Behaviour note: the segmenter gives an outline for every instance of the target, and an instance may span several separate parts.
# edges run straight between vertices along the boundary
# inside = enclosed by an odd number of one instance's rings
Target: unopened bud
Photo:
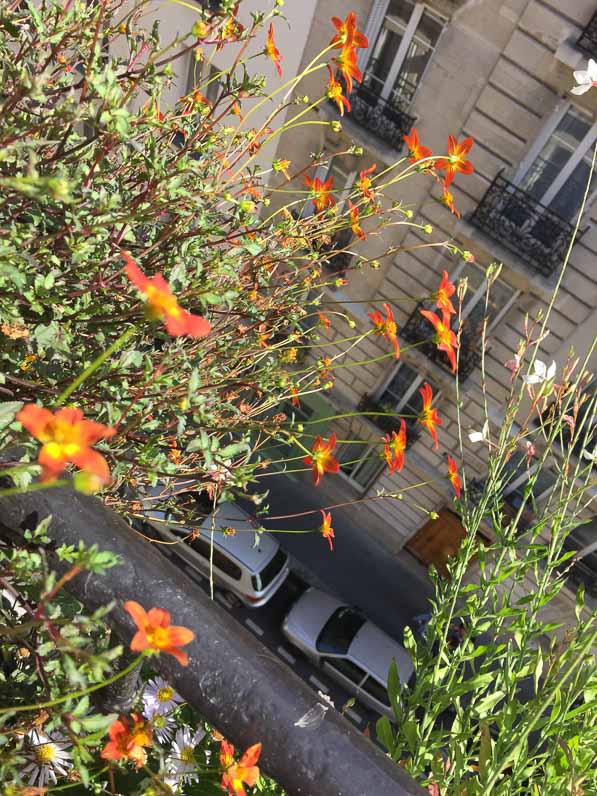
[[[348,321],[347,321],[350,328],[356,328],[356,322],[352,319],[349,318]]]
[[[425,224],[423,227],[423,231],[427,234],[431,234],[433,232],[433,228],[431,224]]]
[[[377,270],[378,269],[379,269],[381,265],[379,261],[377,260],[372,260],[370,263],[370,267]]]
[[[202,20],[198,20],[200,21],[195,22],[192,28],[191,32],[194,37],[199,38],[204,38],[209,32],[209,28],[207,24]]]
[[[459,301],[462,302],[466,294],[468,286],[468,277],[463,277],[465,278],[460,279],[458,283],[457,289],[457,293]]]
[[[332,120],[330,123],[330,127],[332,131],[336,133],[340,133],[342,129],[341,123],[340,122],[336,120]]]
[[[240,201],[239,205],[240,209],[244,212],[251,213],[255,211],[255,203],[250,200],[246,199]]]
[[[323,388],[327,390],[332,389],[334,385],[333,381],[328,381],[324,383]]]
[[[412,210],[408,209],[405,212],[405,214],[406,218],[411,219],[413,218],[414,214],[414,213]]]
[[[439,514],[434,511],[427,512],[430,519],[435,520],[439,519]]]

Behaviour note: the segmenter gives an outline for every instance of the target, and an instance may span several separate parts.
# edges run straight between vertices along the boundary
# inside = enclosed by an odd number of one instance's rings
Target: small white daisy
[[[190,727],[183,727],[177,731],[172,747],[171,755],[169,757],[166,764],[169,772],[173,779],[172,783],[169,779],[167,784],[198,781],[197,764],[195,758],[195,750],[197,746],[205,736],[205,731],[199,730],[194,733]]]
[[[173,716],[156,713],[151,718],[151,722],[152,728],[157,739],[161,744],[165,744],[171,741],[175,723]]]
[[[160,676],[148,681],[145,687],[142,699],[144,707],[143,712],[146,718],[151,719],[156,714],[164,715],[169,713],[179,704],[184,701],[180,695]]]
[[[72,765],[70,752],[65,751],[72,745],[63,741],[62,736],[56,735],[48,736],[37,730],[32,730],[27,735],[27,751],[25,756],[28,761],[21,774],[29,776],[28,784],[43,787],[48,783],[57,783],[57,775],[65,776]]]

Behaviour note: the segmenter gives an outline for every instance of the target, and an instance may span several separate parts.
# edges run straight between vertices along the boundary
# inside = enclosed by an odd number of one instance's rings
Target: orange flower
[[[322,509],[321,511],[323,523],[320,529],[323,536],[328,541],[331,551],[333,551],[333,540],[335,537],[334,531],[331,524],[332,521],[330,512],[325,513]]]
[[[450,299],[450,297],[454,294],[456,289],[453,283],[449,282],[448,272],[444,270],[438,290],[435,295],[436,302],[436,306],[444,312],[451,313],[455,313],[455,309]]]
[[[337,203],[331,193],[333,186],[333,176],[328,177],[323,183],[320,178],[316,177],[312,180],[309,176],[305,176],[304,184],[311,190],[313,204],[315,208],[316,212],[322,212],[325,208],[334,206]]]
[[[376,168],[376,164],[374,164],[366,170],[360,172],[359,179],[357,182],[357,186],[365,198],[372,202],[375,198],[375,194],[372,188],[372,181],[369,176],[370,174],[374,172]]]
[[[170,613],[163,609],[154,607],[147,612],[137,602],[129,601],[124,604],[125,609],[130,614],[138,629],[131,642],[130,648],[134,651],[142,651],[147,649],[157,652],[166,652],[176,658],[182,666],[188,664],[188,655],[179,648],[189,643],[195,638],[195,634],[190,629],[179,626],[171,626],[170,621]]]
[[[396,359],[400,358],[400,348],[397,336],[397,329],[392,310],[389,304],[385,303],[383,305],[386,312],[386,318],[377,310],[367,315],[371,320],[376,328],[375,334],[378,335],[382,334],[394,346]]]
[[[423,407],[421,412],[418,417],[418,422],[428,430],[434,441],[436,450],[439,445],[435,426],[441,425],[441,420],[436,409],[431,406],[433,399],[432,388],[426,381],[419,391],[423,400]]]
[[[305,457],[303,461],[306,465],[311,466],[315,485],[318,486],[322,477],[325,472],[335,474],[339,472],[340,467],[339,463],[332,454],[336,444],[336,432],[330,436],[329,442],[325,442],[319,434],[316,438],[310,456]]]
[[[455,462],[449,454],[447,458],[448,462],[448,477],[453,487],[457,497],[460,499],[461,495],[461,480],[458,472],[458,468]]]
[[[268,31],[265,49],[265,53],[270,57],[273,62],[280,77],[282,77],[282,70],[280,64],[282,58],[280,52],[276,46],[274,40],[274,31],[273,24],[270,24]]]
[[[298,389],[296,387],[292,387],[290,388],[291,400],[291,404],[296,408],[300,408],[300,401],[298,397],[299,393]]]
[[[424,159],[432,156],[432,150],[421,145],[416,128],[412,128],[410,135],[404,135],[403,138],[409,150],[409,163],[416,163]],[[433,162],[429,161],[424,167],[429,168],[433,167]]]
[[[465,158],[467,156],[474,143],[473,137],[466,137],[460,144],[452,134],[448,138],[448,158],[440,158],[435,161],[435,167],[440,171],[446,171],[445,186],[447,188],[453,180],[457,171],[466,174],[471,174],[474,170],[472,163]]]
[[[110,439],[115,433],[115,429],[93,421],[85,420],[81,410],[73,407],[60,408],[54,413],[35,404],[27,404],[16,414],[16,419],[37,439],[43,444],[38,457],[38,462],[42,467],[41,481],[52,481],[65,470],[67,463],[71,462],[81,469],[97,477],[102,484],[108,483],[110,479],[109,467],[104,457],[90,447],[101,439]]]
[[[253,787],[259,778],[259,769],[256,764],[260,756],[262,747],[261,743],[255,744],[245,751],[238,763],[234,763],[234,746],[222,739],[220,754],[220,763],[224,770],[221,782],[222,789],[228,791],[229,796],[247,796],[243,784]]]
[[[348,200],[349,210],[349,218],[352,232],[356,235],[363,241],[366,237],[366,236],[359,224],[359,208],[353,205],[350,199]]]
[[[461,214],[457,209],[454,204],[454,199],[453,195],[444,184],[443,189],[443,193],[441,201],[457,218],[461,218]]]
[[[438,350],[443,351],[446,353],[450,362],[453,372],[456,372],[456,358],[455,349],[458,349],[458,341],[456,335],[450,328],[450,314],[444,310],[441,319],[433,312],[425,310],[420,310],[421,315],[427,319],[433,326],[435,330],[434,340],[437,344]]]
[[[269,345],[267,341],[272,337],[273,333],[270,329],[270,331],[267,330],[267,326],[264,322],[258,326],[258,343],[259,347],[268,349]]]
[[[326,89],[326,96],[332,101],[336,103],[340,115],[343,116],[345,107],[347,112],[350,112],[351,108],[349,100],[343,95],[343,88],[340,82],[335,79],[334,74],[330,66],[328,64],[329,80]]]
[[[331,323],[329,319],[322,311],[318,310],[317,309],[317,314],[321,323],[326,329],[331,327]]]
[[[109,760],[132,760],[139,769],[146,761],[146,753],[143,747],[150,747],[152,742],[150,725],[145,723],[140,715],[135,712],[131,713],[132,724],[123,716],[113,722],[108,731],[110,741],[106,744],[101,753],[101,758]]]
[[[337,33],[330,42],[330,46],[340,49],[359,48],[367,48],[369,44],[366,36],[357,30],[357,18],[355,12],[349,12],[345,21],[343,21],[337,17],[331,17],[332,23],[337,30]]]
[[[401,472],[404,462],[404,453],[406,449],[406,424],[404,419],[401,419],[400,432],[392,431],[392,437],[388,434],[385,435],[384,457],[388,465],[390,474],[396,471]]]
[[[349,49],[342,49],[339,55],[332,59],[335,63],[346,84],[346,93],[350,94],[353,87],[352,79],[354,78],[359,84],[362,80],[362,74],[357,64],[357,56],[355,48]]]
[[[126,263],[125,272],[130,281],[145,295],[150,316],[164,321],[168,332],[171,336],[188,335],[194,337],[204,337],[211,331],[211,325],[205,318],[191,314],[180,307],[176,298],[172,293],[169,286],[161,274],[148,278],[127,253],[121,252]]]

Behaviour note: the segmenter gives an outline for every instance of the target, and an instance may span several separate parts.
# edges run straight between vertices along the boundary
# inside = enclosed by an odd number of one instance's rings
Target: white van
[[[197,526],[185,527],[173,523],[174,516],[168,511],[150,511],[146,514],[147,522],[164,539],[171,542],[180,540],[179,544],[170,546],[172,551],[183,561],[205,576],[210,577],[210,559],[213,564],[213,579],[217,585],[233,593],[248,607],[258,607],[267,603],[283,583],[289,573],[288,556],[273,537],[266,532],[261,533],[256,545],[255,540],[256,525],[250,516],[237,505],[230,502],[224,502],[217,507],[216,511],[206,517],[199,516]],[[197,494],[191,490],[169,491],[169,496],[181,497],[187,507]],[[168,496],[159,485],[152,490],[150,494]],[[149,509],[154,501],[146,499],[141,502]],[[192,530],[199,531],[195,538],[182,540],[190,536]]]

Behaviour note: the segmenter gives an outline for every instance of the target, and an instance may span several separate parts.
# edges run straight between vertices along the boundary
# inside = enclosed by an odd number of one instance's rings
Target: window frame
[[[540,131],[531,144],[521,161],[512,179],[512,184],[520,188],[526,177],[544,148],[556,131],[560,123],[566,115],[572,109],[582,114],[590,115],[586,110],[568,99],[561,99],[547,117]],[[558,178],[551,183],[541,197],[536,199],[541,205],[549,208],[561,189],[565,186],[580,162],[590,154],[592,148],[597,141],[597,119],[590,127],[588,131],[560,172]],[[592,204],[597,198],[597,186],[588,196],[585,208],[585,215],[590,209]]]
[[[425,76],[449,20],[426,3],[414,1],[414,6],[407,24],[403,31],[403,36],[383,86],[380,96],[382,100],[389,101],[395,89],[398,77],[406,59],[412,42],[415,38],[419,24],[426,11],[442,23],[442,28],[434,45],[431,50],[431,54],[422,72],[413,94],[413,99]],[[392,0],[375,0],[369,16],[365,30],[365,34],[369,41],[371,47],[360,50],[358,57],[358,65],[365,77],[368,64],[373,56],[374,49],[385,22],[390,4]]]

